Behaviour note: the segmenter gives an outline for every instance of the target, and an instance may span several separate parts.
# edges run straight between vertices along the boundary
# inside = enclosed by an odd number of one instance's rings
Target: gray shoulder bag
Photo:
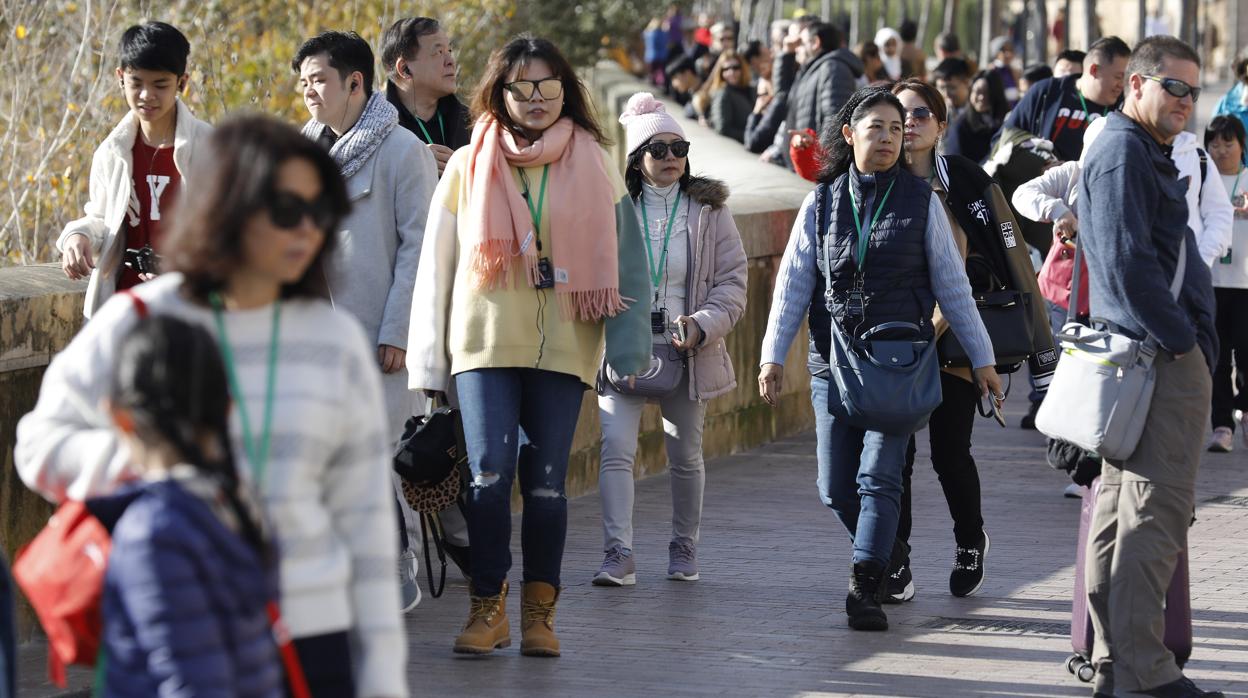
[[[1036,418],[1036,428],[1047,436],[1069,442],[1109,460],[1122,461],[1130,457],[1138,444],[1149,410],[1156,382],[1155,360],[1160,345],[1152,335],[1141,341],[1113,331],[1085,326],[1075,321],[1079,300],[1082,261],[1081,246],[1077,237],[1072,286],[1067,321],[1058,337],[1062,356]],[[1185,274],[1187,252],[1185,236],[1180,245],[1176,270],[1170,286],[1171,296],[1178,301]]]

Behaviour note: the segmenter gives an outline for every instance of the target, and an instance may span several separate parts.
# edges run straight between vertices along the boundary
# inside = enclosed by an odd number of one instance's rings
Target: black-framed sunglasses
[[[913,119],[916,121],[924,121],[933,118],[934,114],[930,108],[921,106],[908,111],[905,116],[906,120]]]
[[[1203,88],[1193,86],[1181,80],[1167,77],[1161,77],[1153,75],[1141,75],[1145,78],[1160,83],[1163,89],[1170,95],[1180,99],[1190,94],[1194,103],[1198,100]]]
[[[266,203],[266,208],[273,224],[280,228],[289,230],[297,228],[305,217],[309,217],[318,229],[327,232],[333,221],[333,213],[324,197],[309,201],[289,192],[277,191],[272,194]]]
[[[743,70],[741,64],[729,64],[721,67],[721,74],[730,71],[739,71]]]
[[[535,93],[539,95],[544,99],[551,100],[558,98],[563,93],[563,84],[561,79],[557,77],[549,77],[539,81],[519,80],[504,84],[504,88],[510,92],[518,101],[531,101]]]
[[[656,142],[650,143],[642,147],[643,151],[648,153],[654,160],[661,160],[666,158],[669,149],[674,156],[678,158],[683,158],[687,156],[691,145],[688,141],[681,140],[670,143],[662,142]]]

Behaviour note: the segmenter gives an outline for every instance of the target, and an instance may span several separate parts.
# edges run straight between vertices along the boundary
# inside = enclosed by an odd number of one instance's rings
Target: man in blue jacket
[[[1123,91],[1125,72],[1132,50],[1118,37],[1105,37],[1094,42],[1084,58],[1082,74],[1040,81],[1033,85],[1006,119],[1002,128],[1017,128],[1053,142],[1055,152],[1062,161],[1077,160],[1082,152],[1084,131],[1091,122],[1117,108]]]
[[[1195,236],[1187,226],[1187,178],[1180,179],[1168,151],[1190,118],[1199,94],[1200,60],[1194,49],[1173,37],[1156,36],[1139,44],[1127,67],[1126,99],[1122,113],[1110,113],[1105,129],[1086,153],[1078,211],[1090,282],[1091,314],[1117,325],[1120,331],[1137,339],[1152,337],[1161,345],[1155,362],[1156,386],[1136,452],[1124,461],[1105,461],[1087,548],[1086,584],[1095,640],[1091,659],[1096,666],[1096,696],[1138,694],[1163,697],[1223,696],[1217,692],[1203,692],[1183,675],[1172,653],[1164,644],[1164,598],[1181,551],[1187,547],[1187,532],[1194,507],[1196,478],[1208,416],[1217,346],[1211,277],[1198,252]],[[1185,261],[1183,282],[1177,300],[1169,290],[1180,263]]]

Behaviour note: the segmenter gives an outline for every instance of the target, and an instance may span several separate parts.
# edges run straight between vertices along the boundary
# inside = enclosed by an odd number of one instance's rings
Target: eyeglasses
[[[298,227],[305,217],[309,217],[317,228],[322,231],[327,231],[333,221],[333,214],[325,198],[319,198],[314,201],[308,201],[292,193],[279,191],[272,194],[266,205],[269,216],[273,224],[280,228],[292,230]]]
[[[682,158],[687,157],[691,143],[682,140],[670,143],[662,142],[656,142],[650,143],[642,147],[643,151],[649,153],[652,158],[656,160],[660,160],[666,158],[669,149],[676,158]]]
[[[536,93],[546,100],[552,100],[558,98],[563,93],[563,84],[561,79],[557,77],[549,77],[539,81],[519,80],[504,84],[504,88],[508,90],[518,101],[531,101]]]
[[[1182,99],[1190,94],[1194,103],[1199,99],[1202,88],[1193,86],[1181,80],[1166,77],[1162,77],[1151,75],[1142,75],[1144,78],[1158,82],[1167,93],[1177,98]]]
[[[721,73],[732,71],[740,71],[743,67],[739,64],[729,64],[731,65],[726,65],[721,69]]]
[[[921,106],[913,109],[906,113],[906,120],[912,119],[916,121],[925,121],[935,116],[930,108]]]

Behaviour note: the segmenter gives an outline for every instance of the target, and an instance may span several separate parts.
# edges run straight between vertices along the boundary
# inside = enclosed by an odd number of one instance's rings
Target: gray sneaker
[[[684,581],[695,581],[699,579],[699,573],[695,545],[692,541],[675,540],[669,543],[669,560],[668,579]]]
[[[398,557],[398,575],[400,584],[401,600],[401,612],[406,613],[416,607],[422,599],[422,593],[418,581],[418,559],[414,551],[405,551]]]
[[[605,552],[604,560],[600,569],[591,582],[599,586],[618,586],[635,585],[636,581],[634,557],[631,550],[620,546],[615,546]]]

